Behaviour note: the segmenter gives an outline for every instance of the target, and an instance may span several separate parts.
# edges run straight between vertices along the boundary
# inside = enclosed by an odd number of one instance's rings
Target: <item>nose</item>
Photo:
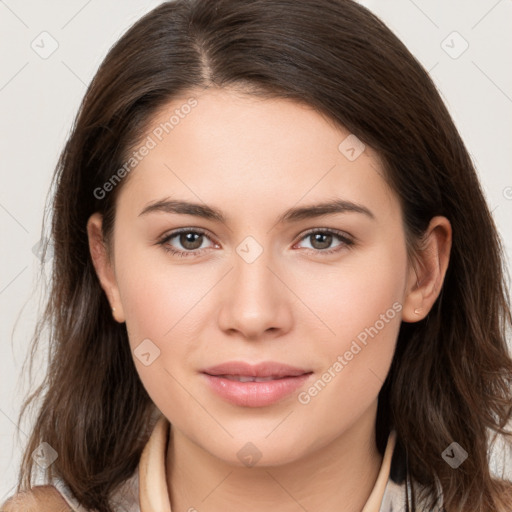
[[[264,250],[254,261],[238,254],[234,256],[233,268],[225,278],[221,289],[220,306],[218,320],[219,328],[231,336],[236,334],[249,340],[255,340],[280,336],[292,328],[292,320],[291,301],[295,297],[286,282],[287,278],[279,265],[270,256],[269,251]]]

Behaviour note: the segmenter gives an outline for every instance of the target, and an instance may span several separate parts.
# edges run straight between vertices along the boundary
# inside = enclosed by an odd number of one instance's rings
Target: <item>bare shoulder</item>
[[[72,512],[72,510],[62,496],[54,486],[48,485],[43,486],[34,486],[31,491],[21,492],[10,497],[7,501],[0,505],[0,512]]]

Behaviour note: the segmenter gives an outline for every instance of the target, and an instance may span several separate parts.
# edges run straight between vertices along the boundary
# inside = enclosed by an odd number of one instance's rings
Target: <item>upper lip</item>
[[[208,367],[202,372],[213,376],[220,375],[259,377],[279,377],[298,376],[311,372],[307,370],[300,368],[277,362],[271,361],[262,362],[254,365],[243,361],[231,361]]]

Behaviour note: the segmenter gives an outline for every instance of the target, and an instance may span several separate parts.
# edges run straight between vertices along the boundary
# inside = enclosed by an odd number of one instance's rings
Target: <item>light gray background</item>
[[[2,241],[0,268],[0,379],[0,502],[13,492],[21,453],[16,425],[21,400],[28,388],[28,378],[19,375],[36,320],[38,303],[46,291],[35,291],[39,261],[32,249],[41,237],[41,226],[46,197],[52,173],[87,85],[110,47],[132,23],[161,2],[155,1],[126,0],[122,2],[111,0],[46,0],[0,0],[1,65],[0,70],[0,157],[1,161],[0,222]],[[505,243],[510,263],[512,255],[511,215],[512,211],[512,38],[512,0],[361,0],[362,4],[370,8],[399,36],[430,73],[442,94],[478,169],[486,195]],[[41,381],[45,369],[45,357],[40,357],[34,384]],[[30,421],[21,428],[19,440],[24,443],[30,430]],[[52,44],[59,46],[50,56],[43,54],[52,50]],[[51,35],[40,35],[44,30]]]

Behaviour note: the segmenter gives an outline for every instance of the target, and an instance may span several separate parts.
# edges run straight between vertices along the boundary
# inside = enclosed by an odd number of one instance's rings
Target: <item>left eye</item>
[[[345,246],[346,248],[354,244],[353,240],[346,234],[334,230],[326,229],[316,229],[304,235],[301,240],[309,238],[312,240],[313,250],[325,254],[330,254],[339,250]],[[329,249],[329,248],[336,237],[342,242],[333,249]]]
[[[201,252],[206,247],[202,247],[205,239],[211,240],[209,236],[203,231],[195,229],[184,229],[172,233],[166,236],[158,243],[163,246],[164,250],[180,257],[194,256]],[[318,228],[303,235],[300,240],[311,238],[312,242],[311,250],[317,253],[328,254],[339,251],[344,247],[348,247],[354,244],[353,240],[345,233],[334,230]],[[179,243],[186,250],[175,249],[171,243],[172,239],[177,239]],[[341,242],[333,249],[328,249],[336,238]]]

